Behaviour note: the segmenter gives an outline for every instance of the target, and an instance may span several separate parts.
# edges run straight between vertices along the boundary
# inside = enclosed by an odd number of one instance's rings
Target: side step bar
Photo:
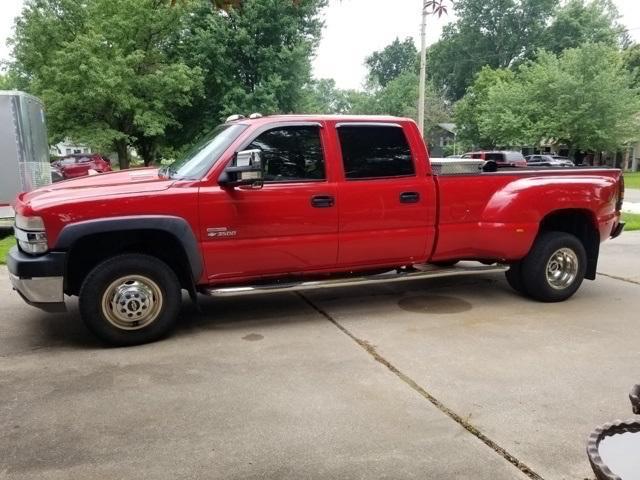
[[[206,289],[202,292],[207,296],[220,297],[229,297],[271,293],[291,292],[318,289],[343,287],[384,283],[391,283],[404,281],[454,276],[504,272],[510,269],[508,265],[499,264],[491,266],[463,266],[442,268],[428,265],[419,265],[413,266],[420,271],[394,271],[368,276],[338,278],[325,280],[307,281],[253,285],[245,285],[229,287],[215,287]]]

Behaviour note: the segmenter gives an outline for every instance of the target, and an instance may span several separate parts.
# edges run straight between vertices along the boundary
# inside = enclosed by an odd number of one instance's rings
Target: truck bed
[[[557,202],[561,200],[563,209],[595,213],[594,223],[599,226],[601,241],[609,237],[616,221],[615,207],[617,187],[617,181],[621,174],[620,170],[612,168],[591,167],[560,168],[556,167],[530,167],[468,174],[435,175],[438,197],[438,232],[431,260],[437,261],[468,258],[510,261],[522,258],[529,250],[537,234],[541,219],[558,208]]]

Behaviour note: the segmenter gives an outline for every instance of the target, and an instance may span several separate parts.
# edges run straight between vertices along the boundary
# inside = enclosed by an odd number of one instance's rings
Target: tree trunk
[[[130,165],[130,161],[129,157],[128,146],[125,141],[117,141],[115,144],[115,148],[118,158],[119,166],[121,170],[128,169]]]
[[[145,167],[151,166],[156,161],[157,153],[157,147],[155,143],[151,140],[146,142],[138,142],[137,147],[138,151],[143,160]]]
[[[629,170],[630,156],[630,149],[631,148],[627,147],[625,149],[624,159],[622,167],[623,171],[627,171]]]

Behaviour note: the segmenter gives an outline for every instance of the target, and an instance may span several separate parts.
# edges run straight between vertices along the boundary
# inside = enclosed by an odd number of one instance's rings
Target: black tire
[[[124,254],[110,258],[93,268],[83,282],[79,296],[79,306],[81,317],[88,329],[104,342],[114,346],[129,346],[153,342],[167,335],[176,323],[181,304],[181,288],[177,277],[172,269],[158,258],[141,254]],[[120,299],[127,304],[119,311],[121,304],[114,299]],[[137,319],[136,315],[142,315],[143,321]],[[115,293],[107,296],[107,290]]]
[[[521,277],[525,291],[530,297],[543,302],[559,302],[570,298],[580,287],[585,276],[587,257],[585,249],[581,241],[573,235],[562,232],[545,232],[540,234],[529,253],[522,262],[522,270]],[[556,262],[556,271],[562,272],[575,270],[574,272],[553,280],[548,275],[548,267],[553,267],[551,260],[554,255],[563,251],[572,258],[570,262]],[[569,265],[565,268],[561,265]]]
[[[509,285],[517,292],[521,294],[526,294],[526,292],[522,278],[522,266],[521,262],[517,262],[510,265],[510,269],[505,272],[505,276]]]

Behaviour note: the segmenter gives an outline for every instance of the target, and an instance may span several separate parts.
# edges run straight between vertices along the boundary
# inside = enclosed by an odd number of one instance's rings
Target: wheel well
[[[139,253],[153,256],[163,261],[172,268],[178,277],[183,288],[191,292],[194,288],[194,280],[192,276],[191,268],[185,250],[176,237],[165,230],[135,230],[119,231],[91,234],[81,238],[72,245],[68,253],[65,283],[65,293],[69,295],[78,295],[85,277],[97,264],[115,255],[126,253]]]
[[[599,231],[596,227],[596,223],[592,213],[584,210],[560,210],[548,214],[542,221],[540,225],[540,232],[547,231],[558,231],[572,234],[581,240],[587,254],[587,265],[585,278],[592,280],[596,279],[596,274],[600,243]]]

